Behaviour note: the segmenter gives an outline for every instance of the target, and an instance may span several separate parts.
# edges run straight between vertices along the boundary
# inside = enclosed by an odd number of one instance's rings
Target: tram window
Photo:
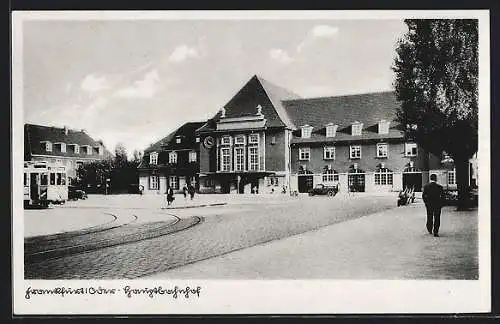
[[[56,173],[56,185],[61,185],[61,173]]]
[[[46,173],[42,173],[41,176],[41,183],[39,184],[43,185],[47,185],[48,183],[48,174]]]
[[[55,173],[50,173],[50,185],[55,185]]]
[[[28,174],[26,173],[24,173],[24,186],[27,186],[28,184]]]
[[[67,174],[63,173],[60,175],[62,176],[61,179],[61,185],[66,185],[66,175]]]

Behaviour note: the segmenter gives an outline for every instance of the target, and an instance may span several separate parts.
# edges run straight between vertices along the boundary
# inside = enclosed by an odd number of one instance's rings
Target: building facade
[[[65,127],[61,128],[30,124],[24,124],[24,160],[33,162],[44,161],[57,166],[64,166],[67,172],[68,179],[73,179],[77,177],[76,171],[80,165],[94,161],[101,160],[112,157],[111,153],[108,151],[101,141],[94,140],[85,130],[75,130]]]
[[[144,189],[144,194],[166,194],[167,188],[171,187],[175,192],[180,193],[185,185],[190,184],[194,186],[197,190],[199,186],[198,174],[199,172],[199,149],[200,145],[199,140],[195,135],[195,130],[205,124],[204,122],[190,122],[183,125],[159,141],[153,144],[144,151],[143,159],[138,167],[139,173],[139,183]]]

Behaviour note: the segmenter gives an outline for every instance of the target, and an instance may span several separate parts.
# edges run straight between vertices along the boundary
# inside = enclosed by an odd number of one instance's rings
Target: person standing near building
[[[426,227],[428,232],[436,237],[440,236],[439,235],[440,221],[441,210],[443,203],[443,194],[444,196],[443,187],[437,183],[437,178],[436,174],[431,174],[430,178],[430,182],[424,186],[422,197],[426,207],[427,214],[427,218]]]
[[[175,199],[174,194],[172,187],[169,187],[167,190],[167,205],[170,205],[174,200]]]
[[[193,200],[195,193],[195,187],[193,185],[189,184],[188,186],[188,190],[190,197],[191,200]]]

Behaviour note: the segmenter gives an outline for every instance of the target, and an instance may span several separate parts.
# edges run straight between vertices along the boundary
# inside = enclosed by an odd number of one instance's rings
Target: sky
[[[255,74],[273,83],[286,88],[305,98],[391,90],[393,79],[392,65],[394,60],[396,43],[406,30],[403,20],[328,20],[77,20],[25,21],[23,25],[23,99],[24,121],[43,125],[84,129],[95,139],[101,139],[109,150],[113,151],[117,143],[123,143],[130,155],[134,149],[143,150],[187,121],[203,121],[213,116]]]

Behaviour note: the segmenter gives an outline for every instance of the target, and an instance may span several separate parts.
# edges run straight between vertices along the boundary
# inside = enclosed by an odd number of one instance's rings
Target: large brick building
[[[76,171],[80,165],[90,162],[113,157],[100,140],[95,140],[84,130],[74,130],[67,127],[55,127],[30,124],[24,124],[24,161],[45,161],[53,165],[62,166],[66,167],[68,179],[76,178]]]
[[[188,150],[200,151],[196,162],[200,169],[195,178],[198,190],[203,193],[270,193],[284,190],[306,192],[318,183],[329,184],[338,183],[341,190],[362,191],[396,191],[410,186],[419,192],[432,173],[436,174],[440,183],[451,189],[456,188],[456,178],[453,163],[446,155],[436,156],[424,150],[400,131],[394,121],[396,109],[399,105],[393,92],[382,92],[343,96],[304,99],[286,89],[275,85],[257,76],[253,76],[213,117],[196,129],[189,127],[184,135],[194,139]],[[470,184],[477,183],[477,164],[473,158],[470,170]],[[160,177],[158,189],[162,191],[168,184],[163,185]],[[149,148],[144,159],[149,159]],[[176,182],[168,180],[177,188]],[[171,141],[171,137],[167,137],[165,141]],[[141,181],[146,184],[144,176]]]

